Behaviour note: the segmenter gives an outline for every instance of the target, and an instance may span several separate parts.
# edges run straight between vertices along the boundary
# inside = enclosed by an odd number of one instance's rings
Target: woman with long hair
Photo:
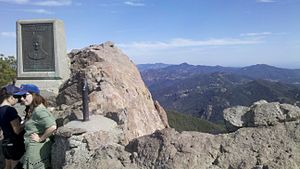
[[[13,106],[14,105],[18,102],[17,98],[13,97],[14,92],[18,92],[19,88],[18,88],[13,85],[9,85],[2,88],[1,87],[0,94],[0,126],[3,132],[4,138],[2,141],[2,149],[5,159],[5,169],[14,169],[23,155],[25,151],[24,141],[23,136],[24,127],[21,123],[21,119],[18,114],[16,110]]]
[[[51,161],[50,163],[52,141],[49,138],[53,133],[56,129],[56,124],[55,119],[46,107],[47,103],[45,99],[40,95],[40,90],[36,85],[30,84],[23,84],[20,88],[20,92],[14,94],[17,95],[22,96],[21,100],[26,107],[27,105],[28,109],[27,116],[25,124],[25,136],[24,134],[25,142],[25,147],[26,151],[24,157],[23,168],[28,169],[47,169],[51,168]]]

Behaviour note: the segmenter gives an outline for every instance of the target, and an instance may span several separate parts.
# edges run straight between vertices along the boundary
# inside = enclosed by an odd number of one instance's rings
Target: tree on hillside
[[[14,56],[8,56],[6,57],[2,54],[0,54],[0,86],[3,86],[7,84],[12,82],[16,77],[16,60]]]

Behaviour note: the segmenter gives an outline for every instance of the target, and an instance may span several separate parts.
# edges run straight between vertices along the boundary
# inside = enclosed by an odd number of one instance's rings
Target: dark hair
[[[11,95],[7,93],[7,91],[6,87],[2,87],[0,91],[0,104],[2,104],[4,100],[9,98]]]
[[[32,114],[33,110],[41,104],[42,104],[46,107],[48,106],[47,102],[41,95],[33,93],[29,93],[31,94],[33,98],[32,102],[29,106],[26,116],[28,118],[30,118]]]

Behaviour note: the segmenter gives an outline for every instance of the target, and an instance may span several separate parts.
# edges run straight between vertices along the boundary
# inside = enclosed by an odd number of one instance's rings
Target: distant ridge
[[[167,67],[171,65],[172,64],[157,63],[153,64],[138,64],[137,66],[140,71],[142,71],[150,69],[158,69]]]
[[[214,122],[223,122],[222,112],[226,108],[239,105],[248,106],[254,102],[263,99],[272,102],[279,102],[300,105],[300,69],[290,69],[278,68],[270,65],[260,64],[239,68],[216,66],[191,65],[184,63],[179,65],[171,65],[167,67],[141,71],[142,77],[151,92],[152,96],[161,103],[164,108],[188,114]]]
[[[160,63],[158,64],[150,64],[138,65],[139,70],[141,71],[143,75],[151,76],[151,72],[147,72],[147,70],[152,69],[157,70],[153,73],[159,73],[161,77],[166,77],[179,79],[183,78],[187,78],[193,76],[197,74],[208,74],[218,72],[231,73],[249,77],[253,79],[262,79],[272,81],[278,81],[288,83],[300,84],[300,69],[292,69],[280,68],[272,66],[265,64],[258,64],[239,68],[237,67],[210,66],[200,65],[192,65],[184,63],[177,65],[171,65]],[[156,78],[160,78],[158,75]]]

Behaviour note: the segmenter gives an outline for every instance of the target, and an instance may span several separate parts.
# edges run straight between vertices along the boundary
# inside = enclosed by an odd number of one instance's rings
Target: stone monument
[[[61,20],[53,19],[42,19],[40,20],[17,20],[17,84],[18,85],[26,83],[30,83],[35,84],[41,88],[41,90],[57,93],[60,85],[69,78],[70,72],[69,65],[69,61],[67,55],[65,38],[64,25]]]

